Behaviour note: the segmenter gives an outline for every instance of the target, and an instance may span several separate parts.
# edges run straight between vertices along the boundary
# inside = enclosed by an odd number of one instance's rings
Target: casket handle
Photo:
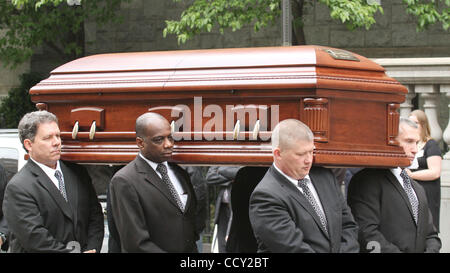
[[[92,140],[93,140],[95,135],[96,129],[96,121],[94,120],[91,126],[89,135],[89,139]]]
[[[236,124],[234,128],[233,135],[233,140],[237,140],[238,137],[240,132],[240,120],[237,120]]]
[[[175,131],[175,121],[172,121],[170,125],[171,127],[171,133],[173,134]]]
[[[78,121],[76,121],[73,128],[72,133],[72,139],[74,139],[74,141],[77,137],[78,132],[79,128],[79,124]]]
[[[253,136],[252,134],[253,140],[257,140],[260,129],[260,122],[261,121],[257,120],[254,127],[253,132]]]

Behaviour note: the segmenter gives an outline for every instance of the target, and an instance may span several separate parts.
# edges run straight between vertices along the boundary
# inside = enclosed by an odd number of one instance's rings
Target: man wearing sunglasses
[[[188,173],[177,165],[167,161],[171,159],[174,142],[169,122],[159,114],[153,113],[146,113],[136,119],[136,143],[140,151],[134,160],[117,172],[111,180],[110,189],[112,213],[119,237],[122,252],[198,252],[195,243],[198,238],[195,225],[196,209],[196,198]]]

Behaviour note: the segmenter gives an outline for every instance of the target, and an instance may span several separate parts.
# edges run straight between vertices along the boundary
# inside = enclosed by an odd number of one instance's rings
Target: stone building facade
[[[377,13],[376,18],[377,23],[369,30],[361,29],[350,31],[342,24],[332,19],[328,7],[316,1],[307,1],[314,4],[307,4],[304,19],[304,27],[307,44],[312,44],[328,46],[346,49],[370,58],[432,57],[449,56],[450,32],[444,31],[440,25],[431,26],[429,30],[422,32],[416,32],[416,22],[414,16],[406,14],[406,9],[401,0],[381,1],[384,11],[384,15]],[[174,35],[163,38],[163,30],[165,26],[165,20],[178,19],[181,13],[187,6],[186,1],[175,3],[170,0],[133,0],[130,4],[124,5],[121,11],[124,20],[122,24],[112,26],[98,27],[92,22],[86,24],[86,55],[107,52],[144,51],[188,49],[263,46],[274,46],[281,45],[281,24],[272,26],[255,33],[251,27],[246,27],[236,32],[226,31],[225,35],[220,35],[219,31],[202,34],[182,45],[178,45]]]
[[[185,44],[179,45],[174,35],[163,38],[163,30],[165,26],[165,20],[178,19],[181,13],[188,5],[189,1],[174,2],[170,0],[133,0],[129,3],[123,4],[119,13],[123,19],[122,23],[99,26],[89,21],[85,23],[85,55],[116,52],[151,51],[189,49],[264,46],[276,46],[281,45],[281,21],[255,33],[252,27],[245,27],[235,32],[228,30],[222,36],[218,30],[208,33],[204,33],[189,41]],[[416,32],[415,17],[407,14],[402,0],[385,1],[380,1],[384,10],[384,15],[377,13],[376,18],[377,23],[369,30],[359,29],[350,32],[344,25],[330,18],[328,7],[316,1],[307,1],[304,22],[305,37],[307,44],[322,45],[346,49],[370,58],[438,57],[450,56],[450,32],[444,31],[440,25],[436,25],[423,32]],[[0,66],[0,96],[6,94],[9,89],[17,84],[18,75],[29,70],[40,73],[44,75],[62,63],[49,48],[42,47],[38,49],[28,64],[24,64],[24,68],[13,71]]]

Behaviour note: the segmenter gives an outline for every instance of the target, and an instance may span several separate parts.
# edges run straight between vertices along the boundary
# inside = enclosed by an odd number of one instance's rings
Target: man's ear
[[[29,139],[25,139],[23,142],[23,144],[24,146],[28,153],[29,152],[30,152],[32,148],[32,141]]]
[[[140,137],[136,137],[136,143],[139,148],[143,148],[144,144],[144,140]]]
[[[281,159],[281,152],[279,148],[276,148],[273,150],[273,154],[274,158],[279,159],[277,160]]]

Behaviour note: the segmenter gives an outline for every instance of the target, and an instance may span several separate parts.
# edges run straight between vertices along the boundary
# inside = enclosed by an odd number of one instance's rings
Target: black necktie
[[[327,223],[326,218],[323,212],[320,208],[318,204],[313,195],[306,184],[308,179],[307,178],[303,178],[303,179],[298,180],[298,186],[302,189],[303,193],[314,209],[314,210],[319,217],[322,226],[326,233],[328,233],[327,228]]]
[[[67,196],[66,194],[65,185],[62,174],[59,170],[56,170],[54,174],[58,181],[59,186],[59,190],[62,195],[67,202]]]
[[[184,211],[184,206],[169,177],[167,172],[167,168],[164,164],[160,163],[157,166],[156,170],[161,174],[163,182],[166,184],[172,196],[181,210],[182,211]]]
[[[400,175],[403,180],[404,184],[404,189],[407,195],[412,207],[413,215],[415,221],[417,224],[418,214],[418,207],[419,203],[417,198],[413,190],[410,179],[405,170],[404,168],[400,174]]]

